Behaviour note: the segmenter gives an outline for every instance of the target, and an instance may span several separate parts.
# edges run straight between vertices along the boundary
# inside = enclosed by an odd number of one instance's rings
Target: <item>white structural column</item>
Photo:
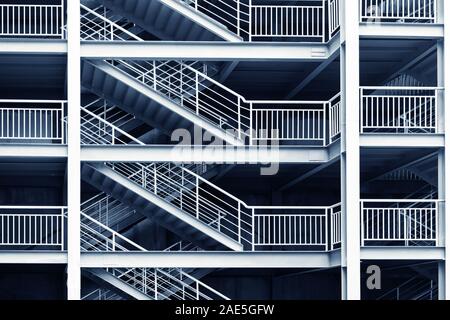
[[[439,298],[450,300],[450,235],[450,202],[449,204],[450,195],[450,141],[448,133],[448,127],[450,123],[450,113],[447,109],[445,112],[445,130],[446,134],[445,145],[445,151],[443,154],[445,167],[444,172],[445,180],[443,184],[445,185],[443,194],[445,197],[445,215],[444,219],[445,225],[445,237],[444,241],[445,245],[445,255],[446,261],[444,266],[441,264],[439,268],[440,281]],[[446,1],[441,1],[440,5],[444,8],[439,11],[443,12],[444,26],[444,42],[441,53],[442,59],[442,64],[437,66],[443,80],[444,89],[444,110],[450,106],[450,97],[448,87],[450,83],[450,65],[449,61],[450,49],[450,25],[448,22],[450,15],[450,4]],[[440,175],[444,173],[439,172]],[[443,280],[441,275],[443,275]]]
[[[67,279],[67,296],[69,300],[79,300],[81,293],[80,245],[80,170],[80,67],[80,10],[79,1],[67,0],[68,52],[67,71],[68,113],[68,161],[67,165],[68,175],[67,179],[68,183],[67,187],[68,215],[67,236],[68,242],[67,246],[68,254]]]
[[[354,0],[343,0],[341,10],[341,87],[344,110],[342,121],[343,138],[342,143],[341,170],[341,197],[344,215],[343,223],[342,276],[342,299],[349,300],[359,300],[361,296],[360,246],[360,214],[359,210],[360,194],[360,154],[359,131],[359,59],[359,10]]]

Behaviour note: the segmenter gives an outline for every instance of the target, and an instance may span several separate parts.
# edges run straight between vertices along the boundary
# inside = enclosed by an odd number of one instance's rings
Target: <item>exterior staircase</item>
[[[379,300],[410,300],[414,301],[427,300],[433,300],[437,299],[438,288],[437,283],[432,280],[423,278],[416,276],[406,281],[395,288],[390,290],[381,296],[376,299]]]
[[[205,300],[228,299],[227,297],[201,282],[181,269],[177,268],[165,269],[141,268],[112,268],[108,269],[91,269],[85,270],[85,274],[90,278],[108,287],[112,291],[100,292],[96,290],[85,296],[85,299],[117,299],[117,295],[140,300]],[[100,222],[82,212],[81,213],[81,248],[85,251],[105,252],[110,251],[119,251],[123,252],[132,251],[147,251],[147,250]],[[173,250],[173,246],[169,249]]]
[[[119,15],[129,20],[134,22],[142,28],[164,40],[185,41],[224,41],[238,42],[243,39],[227,28],[227,26],[218,21],[219,16],[215,15],[216,19],[196,9],[196,5],[191,1],[163,0],[102,0],[102,5]],[[223,1],[218,1],[212,4],[213,10],[221,10],[222,7],[227,10],[231,10],[234,0],[229,4]],[[205,3],[210,3],[210,1],[205,1]]]
[[[121,40],[124,30],[133,31],[136,35],[140,30],[144,30],[158,39],[169,41],[227,41],[231,42],[254,41],[327,42],[336,35],[340,28],[339,13],[339,0],[310,1],[295,3],[281,3],[277,1],[268,1],[264,3],[248,0],[100,0],[82,0],[84,8],[88,6],[99,15],[103,17],[89,15],[86,19],[91,18],[96,22],[102,20],[110,21],[107,28],[95,23],[83,23],[84,30],[97,29],[110,37],[92,37],[85,40]],[[284,23],[283,17],[289,17],[289,23]]]
[[[233,145],[243,145],[244,132],[249,129],[249,112],[242,97],[211,78],[206,74],[191,66],[177,61],[159,62],[154,61],[150,62],[144,61],[137,62],[127,61],[82,61],[82,85],[105,100],[118,106],[130,114],[153,127],[157,128],[169,136],[177,129],[183,128],[193,133],[196,126],[202,128],[222,140]]]
[[[230,195],[207,180],[222,172],[225,168],[221,165],[211,166],[203,165],[179,166],[168,163],[157,164],[123,163],[111,164],[82,164],[82,176],[85,181],[133,209],[126,209],[118,204],[112,208],[112,212],[120,212],[117,216],[126,221],[125,226],[123,221],[116,221],[116,214],[108,217],[107,225],[116,228],[121,224],[125,227],[137,222],[142,218],[141,214],[157,222],[181,237],[205,249],[223,249],[242,250],[242,233],[244,229],[241,223],[244,215],[242,202]],[[82,111],[87,113],[82,118],[82,139],[90,144],[103,143],[131,143],[142,144],[141,141],[128,134],[82,106]],[[95,210],[104,203],[108,204],[109,198],[95,197],[84,204],[84,208]],[[96,215],[101,220],[102,209]],[[246,215],[247,223],[252,219]]]

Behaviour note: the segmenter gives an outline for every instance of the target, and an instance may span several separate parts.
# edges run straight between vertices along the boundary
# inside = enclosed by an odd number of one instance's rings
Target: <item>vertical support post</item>
[[[444,128],[441,128],[445,134],[445,150],[439,153],[440,172],[438,172],[439,180],[439,192],[440,200],[446,200],[443,204],[444,208],[440,213],[443,218],[439,220],[442,224],[441,240],[445,248],[445,254],[446,260],[439,263],[438,270],[439,270],[438,279],[438,294],[440,300],[450,300],[450,264],[447,260],[450,256],[450,220],[449,216],[450,212],[450,205],[448,202],[450,198],[450,188],[448,184],[450,183],[450,141],[447,129],[450,122],[450,112],[446,111],[446,107],[450,105],[450,97],[448,87],[450,80],[450,63],[448,59],[450,52],[450,25],[448,20],[450,16],[450,5],[447,1],[437,0],[440,6],[438,22],[444,24],[444,43],[438,43],[438,86],[444,88],[442,93],[443,97],[441,101],[442,105],[441,109],[444,113],[439,116],[444,119]]]
[[[252,213],[252,245],[251,243],[252,247],[252,251],[255,251],[255,231],[256,233],[255,226],[255,209],[253,208],[251,209]]]
[[[343,218],[342,229],[342,300],[359,300],[361,296],[360,247],[360,154],[359,131],[359,66],[359,10],[352,0],[343,0],[340,9],[340,14],[342,23],[341,42],[341,85],[343,113],[342,122],[343,132],[341,146],[341,193]]]
[[[249,42],[252,42],[252,36],[253,30],[252,32],[253,26],[253,22],[252,24],[253,16],[253,11],[252,0],[249,0],[249,32]]]
[[[80,86],[81,79],[80,70],[80,7],[78,1],[68,1],[67,6],[67,21],[68,43],[67,65],[68,119],[68,158],[67,162],[68,172],[68,191],[67,195],[68,213],[68,239],[67,250],[68,254],[67,275],[67,298],[70,300],[80,300],[81,289],[80,248],[80,181],[81,177],[80,170]]]
[[[65,34],[64,28],[65,22],[65,3],[64,5],[65,0],[61,0],[61,20],[60,18],[61,24],[60,29],[61,35],[61,39],[65,39],[66,35]],[[36,26],[35,28],[35,33],[36,31]],[[37,10],[37,8],[34,9]],[[35,23],[36,25],[36,22]]]

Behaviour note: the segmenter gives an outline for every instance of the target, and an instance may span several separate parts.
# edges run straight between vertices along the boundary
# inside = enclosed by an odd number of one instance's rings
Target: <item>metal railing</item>
[[[219,292],[186,273],[181,268],[174,268],[166,270],[162,269],[140,268],[109,268],[107,271],[127,284],[149,296],[149,298],[156,300],[204,300],[223,299],[228,300],[228,298]],[[146,249],[125,237],[107,226],[102,224],[83,212],[81,212],[81,250],[86,251],[105,252],[109,251],[118,252],[141,251],[147,251]],[[84,297],[87,299],[101,299],[109,297],[95,294]]]
[[[180,270],[176,276],[163,269],[139,268],[128,269],[124,268],[119,269],[117,268],[111,271],[112,274],[124,282],[142,292],[148,296],[153,300],[229,300],[229,298],[207,285],[186,273]]]
[[[360,90],[361,117],[360,126],[361,133],[402,133],[406,134],[423,133],[433,134],[438,132],[437,123],[437,97],[439,88],[431,87],[362,87]]]
[[[360,15],[361,22],[374,22],[413,23],[437,23],[437,0],[361,0],[360,7],[361,10]]]
[[[153,194],[226,236],[241,244],[245,250],[257,250],[269,247],[296,250],[300,248],[314,247],[320,250],[333,250],[340,242],[340,205],[329,207],[251,207],[239,199],[188,169],[168,163],[160,164],[118,163],[106,164],[115,171]],[[315,233],[310,233],[312,227]]]
[[[250,146],[261,141],[276,141],[280,143],[288,142],[295,143],[293,142],[315,145],[327,146],[335,141],[340,137],[341,129],[340,123],[341,113],[340,93],[328,101],[249,101],[251,113],[251,129]]]
[[[114,292],[110,290],[101,288],[98,288],[85,295],[80,299],[83,300],[109,300],[113,301],[118,300],[124,300],[121,296]]]
[[[112,14],[109,9],[102,6],[92,9],[80,3],[81,16],[80,17],[80,34],[81,40],[86,41],[145,41],[129,30],[136,27],[134,24],[123,19],[113,21],[110,16]]]
[[[42,100],[0,100],[0,143],[18,143],[16,142],[47,144],[66,144],[67,134],[66,136],[65,110],[66,101]]]
[[[245,99],[241,96],[192,66],[176,61],[141,61],[137,62],[116,60],[108,62],[114,67],[124,72],[166,97],[173,102],[201,117],[216,126],[224,130],[231,131],[242,139],[246,132],[249,128],[249,108],[245,103]],[[201,64],[200,69],[204,69]]]
[[[205,74],[202,66],[187,65],[177,61],[141,61],[137,62],[116,60],[108,62],[113,66],[154,90],[170,100],[244,142],[248,140],[250,145],[266,141],[290,142],[312,144],[326,146],[338,139],[340,135],[340,116],[341,112],[340,93],[328,101],[254,101],[248,100]]]
[[[329,35],[329,39],[333,38],[337,33],[340,29],[340,0],[332,0],[330,1],[329,2],[328,17]]]
[[[278,207],[274,206],[262,207],[251,207],[253,219],[254,236],[253,243],[253,250],[264,250],[264,248],[281,248],[286,249],[290,247],[299,249],[314,248],[325,251],[332,250],[340,247],[341,239],[341,215],[340,204],[330,207]]]
[[[390,290],[381,296],[376,299],[379,300],[395,300],[399,301],[404,300],[433,300],[437,299],[438,289],[437,283],[432,280],[424,279],[418,277],[414,277],[409,279],[397,287]]]
[[[87,200],[81,204],[81,211],[92,218],[96,221],[103,225],[110,227],[111,229],[115,229],[116,225],[128,218],[136,214],[135,210],[123,204],[119,201],[104,193],[101,193]],[[84,223],[91,228],[98,231],[96,228],[97,224],[93,223],[89,220],[84,221]]]
[[[66,224],[65,217],[67,208],[63,207],[25,206],[0,206],[0,247],[5,247],[23,250],[65,250]]]
[[[105,145],[128,144],[134,144],[143,145],[145,144],[118,127],[112,124],[103,118],[90,111],[86,107],[81,107],[81,144],[86,145]]]
[[[63,29],[65,22],[65,13],[64,0],[60,0],[58,4],[0,4],[0,37],[15,37],[38,38],[56,38],[65,39],[66,33]]]
[[[257,41],[271,39],[295,41],[300,39],[303,41],[319,41],[325,43],[335,35],[339,29],[339,0],[316,0],[299,3],[296,1],[288,1],[288,4],[278,4],[276,3],[267,5],[259,4],[253,4],[253,0],[232,0],[228,1],[222,0],[215,1],[211,0],[181,0],[196,10],[215,20],[242,38],[246,41]]]
[[[361,200],[361,246],[379,245],[388,246],[438,246],[439,218],[439,204],[443,201],[435,200],[414,200],[409,199],[405,200]]]

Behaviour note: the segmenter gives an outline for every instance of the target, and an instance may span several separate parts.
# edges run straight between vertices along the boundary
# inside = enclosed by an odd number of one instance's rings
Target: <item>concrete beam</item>
[[[338,151],[336,147],[323,148],[324,147],[283,147],[276,149],[249,147],[209,147],[187,146],[136,146],[132,145],[122,146],[117,145],[115,146],[83,146],[81,149],[81,160],[85,162],[122,162],[126,161],[147,162],[200,163],[198,162],[213,163],[236,164],[249,164],[288,163],[325,163],[339,155]]]
[[[67,42],[64,40],[36,40],[28,39],[30,40],[16,39],[2,39],[0,42],[0,54],[63,54],[67,54]]]
[[[340,251],[332,252],[236,252],[127,252],[118,252],[114,253],[108,252],[101,253],[95,252],[83,252],[81,255],[81,264],[83,268],[106,268],[145,267],[166,268],[170,267],[187,268],[330,268],[339,266],[340,260]]]
[[[445,139],[444,135],[440,134],[421,135],[421,134],[402,135],[392,134],[362,134],[360,137],[360,141],[361,147],[376,148],[384,147],[401,148],[443,148],[445,144]]]
[[[361,247],[361,260],[425,260],[429,261],[440,260],[444,260],[445,256],[444,248],[438,247],[372,247]]]
[[[331,55],[334,47],[332,43],[328,44],[314,43],[279,43],[276,46],[270,43],[247,43],[211,42],[172,42],[162,41],[128,42],[118,41],[106,42],[86,41],[81,43],[81,56],[91,60],[108,58],[112,59],[153,60],[168,60],[175,59],[179,60],[224,61],[276,61],[280,60],[287,61],[323,61],[328,59]]]
[[[5,144],[0,146],[0,158],[66,158],[68,154],[67,146],[61,145],[42,145],[22,144],[24,145],[16,144]]]
[[[49,251],[45,252],[37,251],[0,251],[0,264],[67,264],[67,253],[60,251]]]
[[[391,23],[360,23],[360,38],[374,38],[397,39],[443,39],[444,35],[444,26],[441,24],[413,24]]]

